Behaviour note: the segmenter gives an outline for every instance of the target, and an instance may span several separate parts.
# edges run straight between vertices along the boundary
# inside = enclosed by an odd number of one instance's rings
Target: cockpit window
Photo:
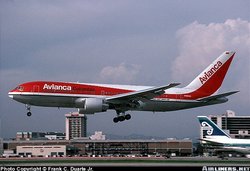
[[[19,86],[15,88],[18,89],[16,90],[23,91],[23,86]]]

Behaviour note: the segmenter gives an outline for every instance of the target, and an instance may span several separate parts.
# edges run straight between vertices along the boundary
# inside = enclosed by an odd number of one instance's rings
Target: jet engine
[[[79,108],[79,113],[82,114],[92,114],[100,112],[106,112],[109,107],[109,105],[105,103],[103,99],[99,98],[79,98],[74,102],[76,103],[76,107]]]

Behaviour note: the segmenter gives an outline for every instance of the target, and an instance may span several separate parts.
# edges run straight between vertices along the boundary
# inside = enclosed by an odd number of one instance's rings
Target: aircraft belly
[[[16,95],[12,98],[15,100],[22,103],[36,106],[40,106],[55,107],[75,107],[75,100],[76,98],[71,97],[49,96],[45,96],[25,95]]]
[[[78,97],[56,96],[52,96],[32,95],[13,95],[13,99],[17,101],[22,103],[36,106],[55,107],[75,108],[76,106],[75,102]],[[159,112],[172,111],[185,109],[197,107],[214,104],[219,102],[209,102],[179,101],[173,101],[149,100],[145,102],[144,101],[142,106],[138,108],[131,108],[127,110],[144,111],[150,111]]]

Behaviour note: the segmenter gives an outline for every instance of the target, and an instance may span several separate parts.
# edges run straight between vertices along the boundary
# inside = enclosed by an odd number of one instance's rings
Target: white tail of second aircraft
[[[245,154],[245,155],[248,159],[250,156],[250,140],[248,139],[238,139],[232,138],[225,132],[220,128],[212,121],[207,117],[205,116],[198,116],[198,119],[200,123],[200,125],[203,131],[203,133],[205,137],[201,139],[203,143],[209,143],[215,149],[219,148],[224,150],[225,151],[235,151],[239,153]]]

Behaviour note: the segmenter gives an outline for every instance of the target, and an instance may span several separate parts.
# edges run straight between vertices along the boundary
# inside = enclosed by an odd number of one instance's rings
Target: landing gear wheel
[[[114,117],[116,118],[113,118],[113,122],[115,123],[119,122],[118,117]]]
[[[123,120],[124,122],[125,118],[124,116],[120,116],[119,115],[118,120],[122,122]]]
[[[131,115],[130,114],[126,114],[125,117],[126,120],[130,120],[131,119]]]
[[[118,123],[116,122],[121,122],[126,120],[130,120],[131,119],[131,115],[129,114],[125,114],[125,111],[117,110],[116,109],[117,117],[113,118],[113,122]]]
[[[31,106],[28,104],[25,105],[27,112],[28,110],[27,115],[29,117],[32,115],[31,110]]]
[[[27,116],[29,117],[33,114],[31,112],[27,112]]]

